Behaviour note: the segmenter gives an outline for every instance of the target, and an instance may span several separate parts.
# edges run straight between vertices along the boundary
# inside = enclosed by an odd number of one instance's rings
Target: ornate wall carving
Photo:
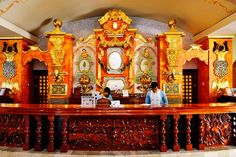
[[[185,61],[189,61],[193,59],[194,58],[196,58],[202,61],[204,61],[205,64],[208,65],[208,50],[204,50],[200,47],[202,46],[198,44],[194,44],[190,45],[192,47],[186,51],[183,50],[184,55],[181,56],[181,60],[183,61],[182,64],[183,65],[187,62]]]
[[[227,41],[224,41],[222,45],[216,42],[214,42],[213,52],[215,52],[217,56],[217,60],[215,60],[214,65],[214,73],[218,78],[222,78],[228,74],[228,63],[226,59],[225,61],[225,56],[227,52],[228,54],[229,49],[228,48]]]
[[[96,58],[98,63],[97,68],[97,73],[96,77],[97,81],[96,83],[98,89],[105,88],[103,87],[108,86],[104,79],[105,78],[110,81],[114,78],[115,81],[117,79],[114,77],[124,78],[125,82],[123,83],[126,85],[124,88],[118,87],[109,87],[113,90],[117,90],[128,89],[132,90],[134,84],[133,67],[134,41],[136,29],[130,29],[129,26],[132,20],[127,16],[120,10],[114,9],[109,11],[102,17],[98,20],[102,28],[103,29],[95,29],[96,47],[96,53],[97,51]],[[120,57],[122,61],[118,69],[112,69],[114,70],[109,69],[109,61],[112,53],[120,54]],[[118,47],[122,50],[120,53],[115,51]],[[108,51],[113,49],[113,52]]]
[[[134,66],[135,86],[135,93],[146,92],[149,88],[151,82],[157,80],[157,57],[155,44],[153,39],[151,38],[145,38],[140,34],[136,34],[135,41],[135,47]]]
[[[95,36],[93,35],[91,35],[86,38],[85,39],[81,38],[77,41],[75,46],[74,47],[73,69],[73,87],[81,87],[83,93],[86,93],[96,89],[95,87],[96,81],[96,77],[95,79],[96,73],[96,61],[95,56],[96,58],[95,45]]]
[[[230,67],[229,69],[229,62],[226,58],[226,54],[229,53],[228,43],[225,39],[225,41],[219,42],[214,41],[213,44],[214,42],[213,50],[212,50],[215,54],[217,58],[214,60],[213,65],[214,74],[216,77],[216,78],[212,83],[212,88],[215,94],[215,96],[218,96],[224,94],[225,90],[225,88],[230,87],[230,84],[228,79],[226,79],[227,74],[228,75]]]
[[[204,142],[207,146],[218,145],[225,145],[229,142],[231,135],[232,130],[231,121],[231,116],[230,118],[229,114],[206,114],[204,118],[203,126],[204,128],[204,135],[203,133],[204,138]]]
[[[24,125],[25,121],[23,115],[13,115],[7,114],[9,115],[0,115],[0,145],[5,145],[22,147],[25,141]]]
[[[139,118],[135,117],[135,118],[130,117],[119,119],[121,118],[103,117],[92,117],[88,118],[76,117],[69,117],[69,143],[70,149],[76,149],[81,150],[85,149],[102,150],[117,150],[140,149],[157,149],[158,143],[158,122],[157,118]]]

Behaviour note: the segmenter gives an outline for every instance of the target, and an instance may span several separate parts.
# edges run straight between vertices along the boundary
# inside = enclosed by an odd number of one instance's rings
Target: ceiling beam
[[[35,36],[19,27],[0,17],[0,26],[1,26],[15,33],[32,42],[33,43],[37,43],[38,41],[38,37]]]
[[[225,18],[212,26],[203,31],[199,33],[194,36],[194,41],[196,41],[205,37],[216,31],[221,28],[235,21],[236,19],[236,13],[233,13],[233,14]]]

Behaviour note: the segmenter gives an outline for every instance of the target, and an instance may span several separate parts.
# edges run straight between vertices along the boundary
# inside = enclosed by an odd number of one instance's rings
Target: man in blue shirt
[[[162,90],[158,89],[158,83],[156,82],[152,82],[151,85],[151,90],[147,92],[145,100],[146,105],[147,104],[152,104],[161,106],[163,104],[167,107],[168,105],[168,101],[166,95]]]

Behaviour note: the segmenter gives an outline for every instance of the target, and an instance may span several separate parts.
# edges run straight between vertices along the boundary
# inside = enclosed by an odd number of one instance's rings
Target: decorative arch
[[[31,59],[37,59],[41,62],[44,62],[48,67],[52,65],[52,60],[50,54],[46,52],[34,51],[26,51],[28,52],[23,52],[22,59],[22,61],[23,65],[27,65],[25,64],[29,62],[33,60]]]
[[[233,63],[233,78],[232,76],[233,80],[233,87],[236,88],[236,59]]]
[[[182,56],[180,58],[180,62],[178,63],[182,64],[182,66],[187,62],[185,61],[189,61],[193,59],[194,58],[196,58],[200,60],[201,61],[203,61],[207,66],[208,64],[208,52],[210,51],[206,50],[206,51],[203,50],[199,47],[196,48],[192,46],[193,47],[186,51],[183,51]]]

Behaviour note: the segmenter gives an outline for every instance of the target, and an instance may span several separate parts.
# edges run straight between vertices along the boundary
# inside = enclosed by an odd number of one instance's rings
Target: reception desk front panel
[[[182,148],[190,151],[194,148],[203,149],[210,146],[216,146],[234,144],[236,135],[235,130],[236,114],[236,104],[230,103],[214,103],[210,104],[181,104],[169,105],[169,107],[161,107],[142,105],[121,105],[117,107],[110,107],[106,105],[102,105],[94,107],[84,107],[80,105],[50,104],[45,105],[35,104],[0,104],[0,145],[14,146],[21,147],[25,150],[32,148],[39,151],[45,148],[50,152],[59,149],[64,153],[70,149],[81,150],[159,150],[164,153],[168,149],[172,149],[177,152]]]

